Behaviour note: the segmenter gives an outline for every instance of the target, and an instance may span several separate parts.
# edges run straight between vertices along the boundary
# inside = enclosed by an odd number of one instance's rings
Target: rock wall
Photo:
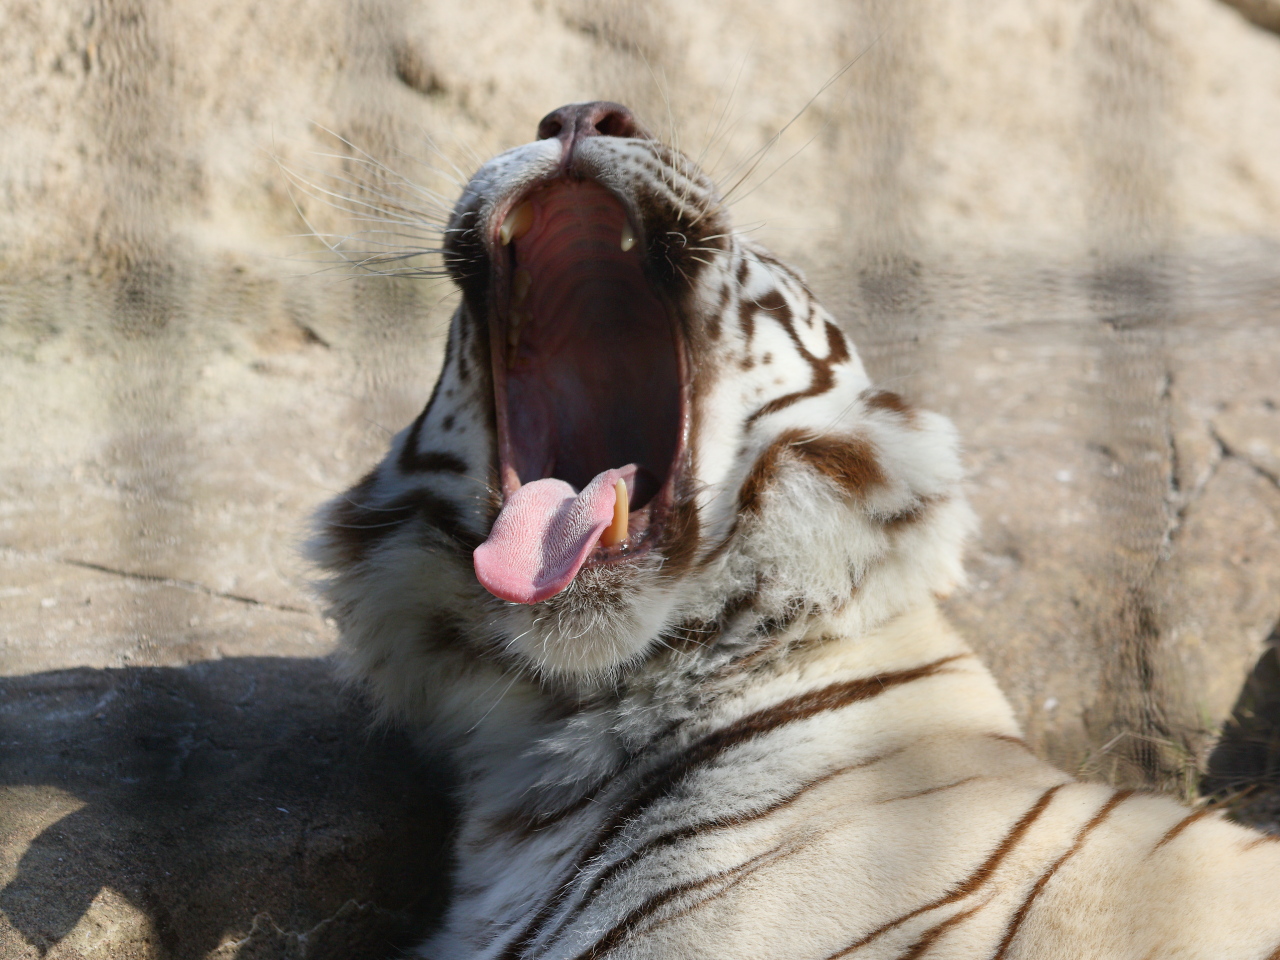
[[[882,380],[955,418],[965,438],[982,533],[971,557],[972,586],[949,607],[1011,695],[1037,751],[1086,775],[1186,792],[1280,614],[1280,37],[1266,29],[1268,1],[1166,0],[854,0],[705,2],[304,0],[259,5],[240,0],[7,0],[0,20],[0,675],[0,721],[6,732],[0,824],[0,946],[6,957],[385,957],[439,901],[447,816],[439,772],[372,743],[317,661],[332,645],[296,551],[311,509],[359,476],[427,399],[454,298],[437,279],[377,276],[342,264],[386,239],[370,218],[410,210],[405,247],[427,251],[457,185],[483,157],[530,138],[542,114],[574,99],[619,99],[707,166],[728,191],[736,220],[806,271]],[[358,789],[295,785],[311,763],[334,763]]]

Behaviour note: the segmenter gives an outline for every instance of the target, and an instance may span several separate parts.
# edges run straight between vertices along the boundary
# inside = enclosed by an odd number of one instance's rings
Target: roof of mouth
[[[640,245],[624,250],[624,231],[631,229],[623,205],[598,183],[564,180],[541,189],[525,200],[533,205],[533,225],[513,243],[512,301],[504,335],[516,327],[519,339],[507,352],[507,413],[513,465],[522,483],[553,476],[581,489],[602,471],[636,463],[660,485],[670,471],[680,435],[681,395],[675,325],[646,278]],[[640,490],[638,509],[657,489]]]

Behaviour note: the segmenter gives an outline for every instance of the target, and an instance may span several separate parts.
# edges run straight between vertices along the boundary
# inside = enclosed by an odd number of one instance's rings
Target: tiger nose
[[[625,106],[614,102],[594,101],[564,105],[545,116],[538,124],[537,140],[556,138],[563,143],[562,157],[567,161],[577,143],[583,139],[596,136],[605,136],[629,138],[649,138],[649,134],[639,123],[632,112]]]

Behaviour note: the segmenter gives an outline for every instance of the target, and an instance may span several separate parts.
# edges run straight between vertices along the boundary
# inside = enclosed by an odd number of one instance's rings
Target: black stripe
[[[1002,960],[1026,917],[1032,905],[1056,871],[1080,849],[1088,835],[1122,802],[1134,793],[1131,789],[1115,793],[1084,826],[1077,835],[1070,848],[1049,867],[1038,879],[1011,919],[1004,936],[992,960]]]
[[[461,550],[472,550],[482,540],[467,530],[458,507],[441,496],[424,489],[412,490],[384,502],[379,502],[374,494],[378,481],[378,473],[375,469],[330,507],[322,522],[327,547],[339,554],[339,562],[327,564],[330,569],[338,570],[366,561],[380,544],[412,521],[420,519],[443,534]]]
[[[992,876],[1002,861],[1017,845],[1048,806],[1056,793],[1065,784],[1058,784],[1046,790],[1005,836],[981,865],[960,884],[941,897],[880,926],[849,946],[830,956],[827,960],[837,960],[854,952],[885,933],[922,914],[960,900],[981,888]]]
[[[691,772],[717,758],[727,750],[789,724],[875,697],[892,688],[934,675],[950,662],[973,656],[965,653],[948,656],[917,667],[882,675],[841,682],[791,698],[748,715],[708,735],[648,776],[643,789],[610,816],[597,833],[596,838],[583,849],[556,885],[556,892],[499,956],[500,960],[517,960],[542,932],[545,925],[570,895],[573,881],[581,875],[582,867],[600,855],[614,836],[642,810],[669,793]],[[572,911],[557,927],[551,936],[557,935],[581,911]]]
[[[466,473],[468,468],[465,462],[453,453],[441,451],[418,452],[421,430],[431,408],[430,403],[417,417],[411,427],[397,461],[397,465],[403,473],[440,472]]]
[[[420,489],[396,497],[381,507],[350,502],[342,504],[327,520],[328,533],[332,537],[343,541],[363,559],[379,543],[410,521],[421,519],[464,549],[474,549],[481,540],[463,526],[461,514],[453,504],[428,490]]]
[[[810,791],[842,775],[888,759],[903,752],[906,748],[902,747],[884,754],[877,755],[855,763],[844,765],[805,783],[793,792],[758,810],[701,822],[652,838],[636,847],[624,857],[613,862],[596,876],[583,896],[584,901],[589,899],[612,878],[644,857],[653,852],[710,830],[731,829],[771,815],[794,803]]]
[[[547,812],[536,812],[514,811],[496,816],[488,821],[488,827],[493,830],[514,835],[516,839],[525,839],[579,812],[596,802],[598,796],[611,781],[605,780],[576,800],[562,808]]]
[[[616,946],[630,934],[640,922],[680,895],[693,892],[720,880],[727,880],[724,886],[713,895],[697,903],[694,907],[700,907],[717,898],[740,883],[757,870],[796,851],[795,841],[785,841],[740,864],[699,880],[682,883],[659,892],[631,911],[587,949],[572,960],[595,960]]]

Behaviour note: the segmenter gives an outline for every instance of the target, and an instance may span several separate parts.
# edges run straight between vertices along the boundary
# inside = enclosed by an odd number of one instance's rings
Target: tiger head
[[[540,121],[537,139],[486,162],[467,185],[448,223],[445,259],[463,298],[451,323],[442,372],[426,409],[395,439],[384,462],[321,513],[311,555],[330,575],[323,588],[342,633],[348,671],[378,686],[383,705],[400,712],[429,708],[437,678],[485,663],[542,685],[595,690],[662,656],[729,662],[812,632],[816,621],[857,632],[946,591],[961,578],[960,552],[973,518],[959,490],[961,471],[950,422],[872,387],[854,348],[797,272],[736,231],[715,186],[690,159],[648,134],[624,106],[599,102],[565,106]]]

